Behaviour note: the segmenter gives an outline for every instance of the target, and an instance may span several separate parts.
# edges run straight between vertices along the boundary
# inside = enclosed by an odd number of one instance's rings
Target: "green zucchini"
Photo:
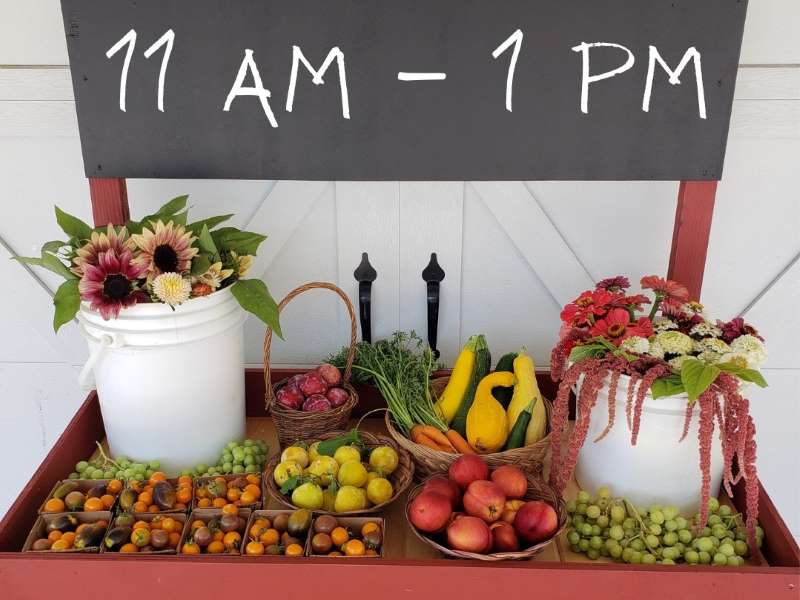
[[[513,396],[513,386],[508,387],[497,387],[492,390],[493,396],[500,402],[504,409],[507,409]],[[513,362],[519,354],[515,352],[511,352],[502,356],[498,362],[495,369],[497,371],[504,371],[513,372]]]
[[[528,426],[532,418],[533,407],[538,399],[532,399],[527,408],[520,413],[508,437],[504,450],[508,450],[523,447]]]
[[[450,427],[456,431],[466,439],[466,425],[467,415],[473,403],[478,384],[489,372],[491,367],[491,355],[485,337],[479,334],[475,345],[476,363],[466,393],[450,425]]]

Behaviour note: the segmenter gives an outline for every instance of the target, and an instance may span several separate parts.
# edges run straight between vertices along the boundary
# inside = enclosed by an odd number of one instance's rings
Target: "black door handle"
[[[359,314],[362,336],[362,340],[371,344],[371,291],[372,283],[377,277],[377,272],[369,262],[368,253],[363,252],[361,262],[354,272],[355,279],[359,282]]]
[[[427,318],[428,340],[430,346],[436,359],[441,355],[437,347],[438,325],[439,306],[440,300],[440,283],[445,277],[445,272],[438,263],[436,253],[432,253],[429,263],[422,272],[422,277],[427,285]]]

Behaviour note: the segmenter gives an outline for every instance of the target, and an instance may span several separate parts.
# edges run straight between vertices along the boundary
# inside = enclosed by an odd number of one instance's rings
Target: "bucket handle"
[[[326,282],[311,282],[300,286],[289,292],[278,305],[279,314],[292,299],[306,291],[313,289],[325,289],[335,292],[342,300],[346,307],[350,321],[350,342],[343,377],[343,381],[346,385],[350,379],[357,343],[357,323],[355,310],[352,303],[346,293],[334,284]],[[273,331],[267,326],[263,347],[264,367],[265,397],[266,409],[268,413],[276,399],[271,379],[270,356]]]
[[[104,353],[107,348],[115,345],[115,340],[113,336],[109,334],[103,334],[98,337],[89,334],[81,323],[80,329],[84,336],[96,342],[96,346],[92,350],[88,359],[82,368],[78,376],[78,383],[82,390],[89,391],[95,388],[94,382],[89,380],[94,367]]]

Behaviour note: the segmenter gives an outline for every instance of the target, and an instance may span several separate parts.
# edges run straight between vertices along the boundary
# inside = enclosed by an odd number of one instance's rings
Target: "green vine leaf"
[[[741,380],[754,383],[760,387],[768,387],[768,384],[762,374],[757,370],[753,369],[743,368],[731,362],[727,362],[725,363],[718,363],[717,365],[719,369],[737,376]]]
[[[713,383],[721,371],[716,365],[709,364],[697,359],[688,359],[683,364],[681,370],[681,380],[691,402],[696,401]]]
[[[210,254],[215,257],[219,254],[217,247],[209,231],[207,226],[204,225],[200,232],[198,238],[198,242],[201,248],[206,252]]]
[[[55,212],[57,223],[68,236],[83,240],[87,239],[91,236],[92,228],[87,224],[81,220],[63,211],[59,207],[55,206]]]
[[[280,325],[278,305],[271,295],[265,283],[259,279],[247,279],[237,281],[231,288],[232,293],[243,309],[253,314],[268,326],[283,340]]]
[[[280,490],[282,494],[287,495],[299,486],[301,478],[298,476],[292,476],[281,486]]]
[[[209,218],[189,224],[187,227],[194,235],[199,235],[205,225],[209,231],[218,225],[228,220],[234,216],[233,214],[227,214]]]
[[[589,344],[579,345],[574,347],[570,353],[569,357],[569,361],[575,363],[591,358],[598,358],[606,355],[609,351],[602,344],[596,343],[591,343]]]
[[[58,288],[54,297],[53,301],[55,308],[53,323],[54,329],[57,333],[61,326],[71,321],[78,312],[80,305],[79,280],[74,278],[66,281]]]
[[[651,386],[651,393],[654,399],[677,395],[686,392],[682,381],[680,375],[673,374],[662,378],[656,379]]]

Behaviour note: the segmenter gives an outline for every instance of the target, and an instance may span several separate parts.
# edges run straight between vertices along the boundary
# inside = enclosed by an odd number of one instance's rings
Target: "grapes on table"
[[[268,448],[264,440],[246,439],[241,441],[237,440],[229,442],[222,450],[218,462],[213,465],[197,464],[195,468],[182,471],[179,475],[188,476],[212,476],[232,474],[261,473],[266,463]],[[149,479],[154,473],[161,470],[160,460],[136,461],[123,456],[118,456],[112,459],[103,450],[102,446],[98,443],[99,455],[94,458],[78,461],[67,479],[118,479],[124,481],[132,479],[142,481]]]
[[[567,503],[570,526],[565,534],[572,552],[584,554],[593,561],[603,557],[631,564],[674,564],[730,566],[743,566],[751,551],[747,541],[744,519],[729,506],[720,504],[716,498],[710,499],[708,526],[698,531],[695,526],[699,519],[699,513],[690,519],[680,516],[677,507],[655,505],[648,507],[635,506],[625,499],[612,497],[610,488],[603,486],[594,497],[587,490],[580,490],[576,499]],[[764,534],[762,527],[756,527],[756,538],[758,548],[762,545]]]

